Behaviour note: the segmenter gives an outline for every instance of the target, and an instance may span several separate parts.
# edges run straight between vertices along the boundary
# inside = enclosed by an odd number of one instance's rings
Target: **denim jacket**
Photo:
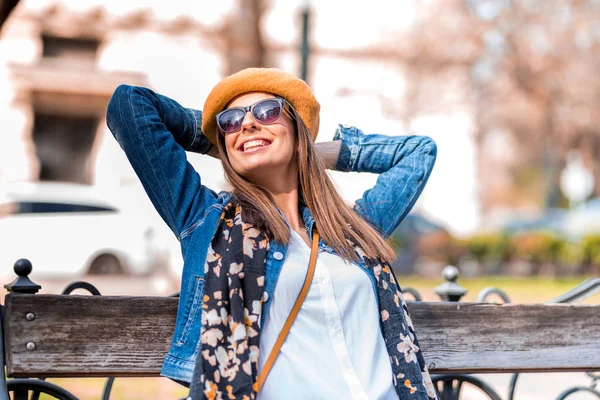
[[[216,232],[222,209],[230,200],[230,193],[225,191],[218,193],[202,185],[200,174],[187,162],[186,151],[206,154],[213,146],[201,132],[202,112],[183,107],[170,98],[157,94],[146,88],[121,85],[116,90],[108,105],[107,124],[129,160],[155,208],[179,240],[184,261],[183,275],[175,329],[170,350],[165,358],[161,374],[175,380],[190,382],[198,351],[203,297],[203,277],[207,250]],[[341,148],[335,169],[339,171],[367,172],[379,174],[376,185],[365,192],[355,205],[356,211],[384,235],[390,235],[410,210],[426,184],[436,159],[436,145],[430,138],[422,136],[400,136],[366,135],[357,128],[339,125],[333,140],[341,140]],[[286,256],[286,246],[272,241],[266,264],[264,305],[262,319],[267,317],[277,280]],[[312,236],[313,217],[306,207],[301,211],[308,234]],[[321,240],[320,250],[333,253],[333,249]],[[376,290],[375,277],[363,267]]]

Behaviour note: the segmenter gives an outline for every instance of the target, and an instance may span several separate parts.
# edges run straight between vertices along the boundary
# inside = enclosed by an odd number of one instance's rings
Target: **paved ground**
[[[562,392],[575,386],[581,386],[590,387],[592,380],[584,373],[542,373],[538,374],[521,374],[518,378],[514,400],[545,400],[556,399]],[[494,374],[492,375],[477,375],[482,379],[492,386],[497,393],[504,399],[508,399],[508,391],[511,374]],[[571,395],[566,399],[570,400],[575,400],[598,399],[593,395],[585,393],[579,393]],[[473,397],[474,400],[479,397]]]
[[[164,273],[143,277],[111,277],[87,276],[80,278],[95,285],[103,295],[153,295],[162,296],[169,295],[179,290],[179,278]],[[560,393],[574,386],[584,386],[589,387],[592,381],[584,373],[546,373],[544,374],[526,374],[520,376],[515,397],[516,400],[543,400],[556,399]],[[483,379],[500,395],[502,399],[507,399],[508,388],[511,374],[495,374],[493,375],[478,375]],[[34,281],[42,286],[41,293],[60,293],[66,285],[77,279],[46,279],[33,276]],[[469,400],[488,399],[469,387],[464,387],[464,394],[460,400]],[[568,400],[575,400],[598,399],[590,394],[577,394],[568,397]],[[164,382],[155,384],[157,388],[162,387],[169,391],[174,390],[179,394],[182,390],[177,390],[176,385]],[[0,275],[0,283],[4,284],[10,282],[15,277],[3,271]],[[127,393],[126,397],[131,398],[132,393]],[[100,390],[100,385],[96,390]]]
[[[169,295],[175,292],[179,291],[179,278],[166,274],[154,274],[156,275],[139,277],[131,276],[124,277],[112,276],[93,276],[89,275],[78,278],[55,278],[49,279],[36,276],[31,277],[34,282],[42,286],[40,293],[49,294],[56,294],[61,293],[68,284],[75,281],[82,280],[91,283],[104,295],[139,295],[162,296]],[[11,275],[1,274],[0,281],[3,285],[12,281],[15,276]],[[3,287],[1,293],[6,293]]]

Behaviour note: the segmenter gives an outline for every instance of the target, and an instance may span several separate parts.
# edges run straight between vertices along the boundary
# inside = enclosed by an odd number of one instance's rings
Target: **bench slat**
[[[173,333],[178,300],[174,298],[141,297],[33,295],[11,294],[6,297],[4,323],[8,367],[6,372],[12,377],[30,377],[157,376],[168,348]],[[434,373],[506,372],[527,372],[600,370],[600,305],[498,305],[471,303],[415,303],[409,305],[426,361]],[[35,314],[34,321],[27,321],[26,314],[31,312]],[[26,346],[29,341],[35,343],[35,349],[30,351]]]
[[[473,372],[480,373],[570,371],[591,371],[600,370],[600,306],[582,305],[570,305],[518,304],[498,305],[475,303],[414,303],[408,304],[426,360],[434,372],[468,373]]]
[[[164,356],[167,352],[174,329],[178,300],[174,298],[146,297],[132,297],[36,295],[9,294],[6,298],[5,331],[7,359],[7,375],[14,377],[41,376],[53,377],[66,376],[158,376]],[[36,350],[30,351],[25,347],[28,342],[35,342]],[[31,321],[26,320],[26,313],[35,313],[35,319]]]

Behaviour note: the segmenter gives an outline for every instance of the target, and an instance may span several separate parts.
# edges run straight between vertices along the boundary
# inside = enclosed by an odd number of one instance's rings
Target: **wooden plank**
[[[178,299],[154,297],[109,297],[42,295],[8,295],[6,299],[5,331],[8,368],[7,373],[13,377],[44,376],[50,377],[61,376],[79,377],[88,376],[157,376],[164,356],[168,350],[173,332]],[[527,372],[600,370],[600,306],[582,305],[499,305],[468,303],[408,303],[429,368],[435,373],[501,372],[513,371]],[[36,314],[34,321],[28,321],[25,316],[29,311]],[[36,344],[35,350],[30,351],[25,348],[28,341]]]
[[[174,328],[178,300],[174,298],[146,297],[132,297],[36,295],[10,295],[6,296],[5,332],[7,359],[7,374],[14,377],[37,376],[53,377],[58,376],[158,376],[163,359],[169,348]],[[35,350],[28,351],[26,345],[29,341],[36,344]],[[35,314],[34,321],[28,321],[25,315],[30,312]]]
[[[409,307],[427,363],[432,371],[438,373],[501,372],[600,371],[600,305],[546,305],[542,304],[522,305],[515,304],[499,305],[471,303],[411,303]]]

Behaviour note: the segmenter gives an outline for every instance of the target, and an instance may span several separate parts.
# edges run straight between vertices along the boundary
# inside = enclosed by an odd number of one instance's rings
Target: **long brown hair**
[[[357,245],[370,258],[377,258],[390,263],[395,259],[394,251],[376,230],[358,215],[354,210],[346,204],[327,174],[325,164],[314,145],[308,128],[292,106],[286,102],[285,110],[295,124],[298,141],[299,201],[303,202],[312,213],[320,235],[327,244],[331,246],[336,253],[348,261],[358,261],[353,245]],[[264,230],[277,241],[284,244],[289,242],[290,232],[271,195],[263,188],[250,182],[238,174],[233,168],[227,155],[224,136],[220,132],[217,136],[219,153],[224,169],[226,178],[233,190],[233,194],[241,204],[245,220]]]

